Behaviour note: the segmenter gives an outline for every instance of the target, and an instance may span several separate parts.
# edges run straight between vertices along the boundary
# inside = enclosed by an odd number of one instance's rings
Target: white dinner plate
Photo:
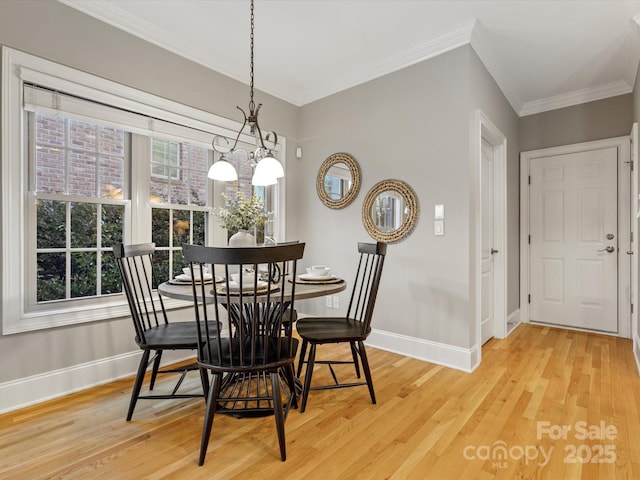
[[[176,280],[181,281],[187,282],[191,282],[191,276],[183,274],[180,274],[175,277]],[[205,283],[207,281],[213,280],[211,279],[213,278],[211,274],[205,274],[203,278],[204,278]]]
[[[298,275],[301,280],[312,281],[328,281],[336,279],[335,275],[316,275],[307,273],[305,274]]]

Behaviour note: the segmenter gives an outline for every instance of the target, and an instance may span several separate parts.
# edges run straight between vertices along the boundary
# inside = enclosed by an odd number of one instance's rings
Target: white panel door
[[[617,163],[617,148],[611,147],[583,152],[532,159],[530,163],[531,184],[530,189],[530,321],[614,333],[618,333],[618,314],[617,310],[618,282]]]
[[[481,226],[482,236],[481,259],[481,339],[482,345],[494,336],[494,264],[493,260],[494,254],[494,187],[493,183],[494,177],[494,148],[483,139],[481,153],[482,160],[481,165]]]

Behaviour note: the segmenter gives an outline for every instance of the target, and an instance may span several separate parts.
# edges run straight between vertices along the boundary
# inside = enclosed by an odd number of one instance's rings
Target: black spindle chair
[[[249,416],[274,415],[279,443],[281,460],[286,460],[286,450],[284,424],[290,407],[297,406],[294,372],[294,364],[299,340],[292,337],[291,323],[295,297],[295,283],[291,283],[285,275],[273,275],[276,268],[283,272],[288,262],[295,277],[297,262],[302,257],[305,243],[297,243],[291,245],[244,248],[207,247],[183,244],[183,254],[193,272],[205,268],[225,278],[214,287],[193,283],[193,294],[197,325],[201,325],[198,331],[198,365],[212,374],[202,434],[199,465],[204,463],[215,413],[228,413],[235,416]],[[221,324],[219,336],[209,341],[209,329]],[[243,272],[234,283],[230,277],[232,273]],[[260,271],[259,266],[266,266],[267,272]]]
[[[151,243],[124,245],[119,243],[112,246],[122,280],[122,287],[128,302],[135,331],[135,341],[143,353],[138,367],[126,420],[130,422],[138,399],[163,399],[204,397],[203,393],[183,394],[177,393],[188,371],[197,369],[197,365],[193,363],[176,368],[160,368],[163,350],[191,350],[195,353],[197,346],[197,332],[195,321],[175,321],[169,322],[162,298],[154,288],[153,271],[153,255],[155,251],[155,244]],[[140,394],[148,366],[152,365],[149,390],[153,391],[158,373],[181,373],[177,383],[170,394]],[[202,372],[201,379],[205,392],[208,387],[207,375]]]
[[[360,258],[346,315],[342,317],[308,317],[299,319],[295,325],[302,342],[297,374],[300,376],[304,363],[307,364],[302,395],[301,412],[305,411],[307,401],[310,390],[319,390],[367,385],[372,403],[376,404],[376,399],[364,343],[371,331],[371,322],[387,248],[386,244],[379,242],[375,244],[367,243],[358,243]],[[325,360],[316,360],[316,349],[319,344],[349,343],[353,361]],[[333,368],[335,364],[354,364],[357,379],[361,378],[359,362],[361,361],[366,381],[343,383],[339,381]],[[314,364],[325,364],[329,366],[334,383],[320,386],[311,386]],[[310,346],[309,355],[305,358],[308,346]]]

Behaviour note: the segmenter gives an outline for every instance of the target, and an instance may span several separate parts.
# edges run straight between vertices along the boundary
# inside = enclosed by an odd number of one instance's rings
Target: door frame
[[[629,136],[621,136],[607,139],[560,146],[524,152],[520,153],[520,321],[529,324],[530,318],[528,297],[529,293],[529,216],[530,212],[529,199],[529,173],[530,161],[535,158],[561,155],[602,148],[614,147],[618,149],[618,283],[618,334],[610,334],[630,339],[631,322],[630,259],[626,252],[631,250],[630,202],[631,198],[630,185],[630,145]],[[569,329],[580,330],[576,328],[564,327]],[[609,335],[603,331],[598,333]]]
[[[630,159],[633,173],[631,175],[631,199],[630,212],[632,239],[630,251],[631,252],[630,299],[633,308],[631,314],[631,335],[634,355],[639,373],[640,371],[640,340],[638,328],[638,309],[640,306],[638,302],[638,295],[640,291],[638,286],[639,276],[638,267],[639,257],[638,244],[640,232],[638,228],[639,226],[640,207],[639,184],[640,167],[638,159],[639,149],[639,140],[638,123],[634,122],[630,134]]]
[[[494,198],[493,203],[494,219],[494,246],[498,251],[494,258],[493,297],[494,308],[493,333],[495,338],[505,338],[507,334],[507,187],[506,181],[507,155],[507,138],[481,110],[477,110],[476,129],[475,167],[476,171],[475,214],[477,228],[475,238],[475,296],[477,300],[475,307],[476,331],[476,344],[479,350],[482,346],[481,335],[482,309],[481,280],[482,271],[481,264],[482,257],[481,252],[482,247],[481,182],[482,147],[482,139],[486,140],[494,148],[493,157],[494,165],[493,180]]]

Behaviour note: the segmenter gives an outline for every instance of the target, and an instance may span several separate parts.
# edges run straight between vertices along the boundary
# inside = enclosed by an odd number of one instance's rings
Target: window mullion
[[[66,211],[65,225],[66,229],[65,236],[65,255],[66,259],[65,272],[65,295],[67,299],[71,298],[71,265],[72,261],[71,248],[71,202],[67,202],[65,207]]]
[[[102,204],[98,204],[96,210],[96,253],[96,295],[101,295],[102,291]]]

